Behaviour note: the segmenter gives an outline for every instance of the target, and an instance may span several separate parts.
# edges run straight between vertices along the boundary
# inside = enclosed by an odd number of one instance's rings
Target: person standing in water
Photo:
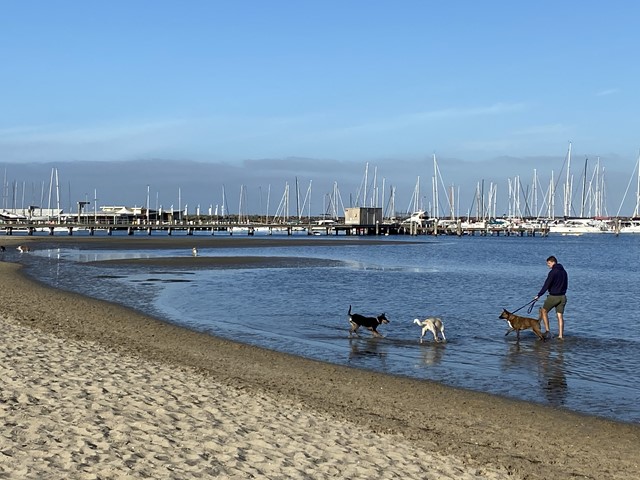
[[[533,299],[537,300],[548,291],[548,295],[541,309],[542,319],[546,330],[542,333],[546,336],[550,334],[550,330],[548,314],[550,310],[555,308],[558,321],[558,339],[564,339],[564,318],[563,318],[565,306],[567,302],[566,293],[568,286],[568,275],[562,264],[559,264],[555,256],[551,256],[546,259],[547,266],[551,269],[539,293]]]

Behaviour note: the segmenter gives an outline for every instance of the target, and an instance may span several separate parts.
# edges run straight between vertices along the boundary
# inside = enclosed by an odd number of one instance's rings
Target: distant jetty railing
[[[335,223],[330,225],[266,223],[201,223],[195,222],[168,224],[124,223],[78,223],[74,222],[48,223],[10,222],[12,223],[0,223],[0,230],[6,235],[20,234],[33,235],[37,233],[45,233],[49,235],[62,234],[72,235],[80,230],[93,236],[97,231],[109,235],[117,232],[124,232],[128,235],[149,235],[160,232],[170,235],[176,233],[190,235],[207,232],[212,235],[221,234],[233,235],[238,234],[251,236],[259,232],[269,235],[275,233],[318,235],[451,235],[460,236],[467,235],[476,236],[548,236],[549,228],[545,223],[534,227],[513,225],[493,224],[464,225],[460,222],[439,226],[433,224],[423,225],[412,223],[383,222],[372,225],[358,225]]]

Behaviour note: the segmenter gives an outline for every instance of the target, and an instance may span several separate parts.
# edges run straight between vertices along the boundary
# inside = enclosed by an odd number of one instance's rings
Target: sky
[[[636,201],[635,175],[640,144],[640,96],[637,88],[640,3],[633,1],[423,1],[153,0],[93,2],[71,1],[0,0],[0,165],[4,171],[3,207],[47,203],[52,169],[56,168],[69,206],[86,197],[100,204],[214,206],[223,202],[223,189],[229,211],[276,209],[287,188],[309,194],[312,214],[322,213],[337,189],[345,207],[361,202],[388,206],[392,198],[397,212],[421,209],[443,212],[474,213],[479,185],[484,196],[495,189],[497,216],[507,213],[516,207],[516,192],[509,196],[510,185],[522,186],[517,195],[532,208],[532,193],[537,191],[539,212],[552,183],[557,184],[557,211],[562,214],[562,189],[567,180],[567,153],[571,143],[570,182],[575,214],[581,186],[606,192],[606,214],[631,215]],[[434,196],[434,176],[441,195]]]

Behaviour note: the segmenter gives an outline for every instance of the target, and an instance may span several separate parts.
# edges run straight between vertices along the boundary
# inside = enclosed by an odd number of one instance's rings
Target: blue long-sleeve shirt
[[[559,295],[565,295],[568,287],[568,274],[562,265],[556,262],[551,269],[538,295],[538,297],[542,296],[548,290],[550,295],[558,296]]]

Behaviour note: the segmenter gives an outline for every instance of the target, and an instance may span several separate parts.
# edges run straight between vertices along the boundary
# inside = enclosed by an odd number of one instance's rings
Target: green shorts
[[[563,314],[565,306],[567,302],[567,298],[566,295],[548,295],[544,302],[543,307],[547,312],[555,308],[557,313]]]

